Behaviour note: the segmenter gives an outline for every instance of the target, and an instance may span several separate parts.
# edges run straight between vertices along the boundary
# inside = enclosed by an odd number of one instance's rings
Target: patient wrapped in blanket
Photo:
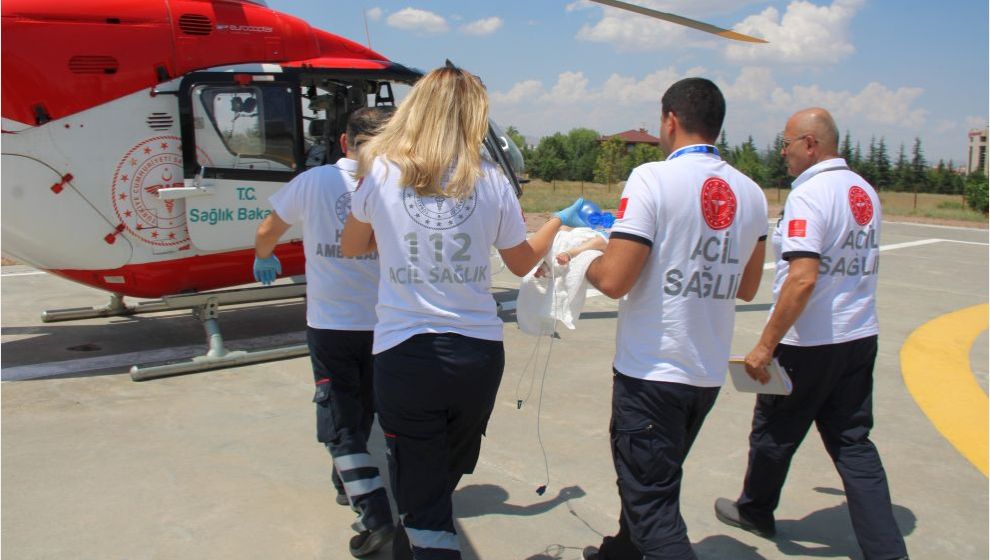
[[[523,278],[518,295],[516,315],[519,328],[525,332],[536,336],[553,334],[556,330],[556,322],[560,320],[568,329],[575,330],[575,323],[581,312],[589,285],[585,278],[585,273],[593,260],[603,252],[608,241],[604,233],[590,228],[565,228],[557,234],[551,247],[541,264]]]

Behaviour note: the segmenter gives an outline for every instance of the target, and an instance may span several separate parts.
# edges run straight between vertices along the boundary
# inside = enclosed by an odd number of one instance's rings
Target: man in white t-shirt
[[[799,110],[786,123],[782,152],[791,175],[797,176],[772,239],[777,260],[773,308],[759,341],[746,358],[747,372],[756,380],[767,379],[766,367],[775,355],[792,379],[795,387],[789,397],[758,395],[753,419],[748,466],[741,495],[736,502],[720,497],[715,504],[716,516],[724,522],[769,538],[775,534],[774,514],[792,457],[814,421],[843,482],[853,527],[866,560],[907,559],[904,541],[893,515],[886,477],[878,452],[868,436],[873,423],[872,408],[873,367],[877,353],[878,325],[875,306],[881,221],[881,204],[873,188],[838,156],[838,130],[830,114],[822,108]]]
[[[338,503],[351,505],[361,516],[362,531],[350,540],[350,553],[358,557],[370,554],[389,542],[394,532],[391,510],[385,487],[367,447],[375,411],[373,400],[373,330],[377,322],[375,311],[379,270],[378,253],[345,258],[340,249],[341,233],[351,206],[351,197],[357,185],[354,175],[357,165],[356,152],[361,142],[378,130],[395,111],[392,107],[360,108],[349,117],[346,133],[339,139],[345,155],[334,164],[317,167],[299,175],[269,199],[274,211],[259,225],[256,241],[255,279],[270,284],[282,269],[273,251],[280,237],[295,223],[302,222],[307,285],[307,336],[316,387],[315,397],[318,440],[326,446],[333,458],[333,481],[338,490]]]
[[[585,559],[695,559],[679,509],[679,495],[683,463],[725,379],[733,329],[736,297],[749,302],[755,295],[761,278],[767,225],[767,203],[760,186],[722,160],[715,145],[725,114],[725,100],[715,84],[703,78],[689,78],[673,84],[661,99],[661,145],[670,154],[666,161],[644,164],[633,171],[626,184],[606,251],[588,268],[587,280],[612,299],[627,296],[620,302],[615,354],[610,437],[622,508],[619,534],[583,551]]]

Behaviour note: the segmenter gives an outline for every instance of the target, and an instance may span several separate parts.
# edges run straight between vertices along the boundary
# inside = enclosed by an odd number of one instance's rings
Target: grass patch
[[[524,212],[546,212],[558,210],[568,206],[577,198],[582,196],[595,202],[604,210],[616,211],[624,183],[620,183],[609,186],[591,182],[569,181],[547,182],[535,179],[523,185],[524,194],[520,200]],[[987,222],[987,216],[966,207],[961,195],[947,195],[927,193],[891,192],[881,192],[880,197],[884,215],[888,217],[899,216],[912,216],[936,219],[978,222]],[[763,190],[771,206],[782,204],[786,199],[789,189],[768,188]]]

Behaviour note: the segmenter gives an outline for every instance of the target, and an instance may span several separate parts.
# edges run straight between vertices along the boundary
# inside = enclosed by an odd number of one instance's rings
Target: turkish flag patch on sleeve
[[[802,219],[796,219],[794,220],[790,220],[788,224],[788,237],[806,237],[807,221]]]
[[[622,219],[628,203],[628,197],[621,199],[616,215],[616,219]]]

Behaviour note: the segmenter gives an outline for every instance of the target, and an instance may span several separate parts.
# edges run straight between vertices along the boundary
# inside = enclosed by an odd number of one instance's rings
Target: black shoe
[[[346,506],[350,504],[349,500],[345,493],[338,492],[336,496],[335,500],[338,505]]]
[[[355,557],[360,558],[376,552],[392,541],[395,530],[394,526],[390,525],[386,525],[373,530],[365,530],[352,537],[349,544],[350,553]]]
[[[592,546],[588,546],[583,549],[582,554],[583,560],[599,560],[599,548]]]
[[[765,524],[759,524],[744,517],[739,510],[735,502],[725,498],[718,498],[715,503],[714,508],[717,519],[726,524],[735,527],[751,532],[761,537],[770,539],[775,536],[775,527],[773,523]]]

